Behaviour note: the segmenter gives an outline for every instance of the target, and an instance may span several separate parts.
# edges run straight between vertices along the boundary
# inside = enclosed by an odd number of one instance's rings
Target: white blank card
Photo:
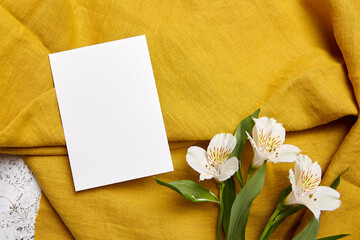
[[[49,55],[55,88],[68,151],[75,189],[77,191],[172,171],[173,167],[157,92],[145,35],[95,45],[52,54]]]

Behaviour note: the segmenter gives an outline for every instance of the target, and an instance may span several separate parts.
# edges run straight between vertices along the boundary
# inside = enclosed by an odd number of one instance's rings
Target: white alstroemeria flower
[[[319,186],[321,179],[321,168],[316,161],[314,164],[309,157],[300,154],[295,164],[295,175],[291,168],[289,171],[290,175],[289,178],[292,185],[292,191],[287,197],[284,202],[285,205],[301,204],[306,206],[310,210],[311,210],[316,218],[319,219],[320,215],[320,211],[332,211],[340,207],[341,203],[339,199],[340,195],[337,191],[329,187],[323,186]]]
[[[258,119],[253,118],[255,124],[252,131],[252,137],[246,132],[254,151],[254,158],[252,162],[252,168],[257,168],[261,166],[265,160],[276,163],[281,162],[292,162],[296,161],[297,156],[300,152],[299,148],[295,146],[287,144],[283,144],[285,140],[285,130],[282,124],[278,123],[272,118],[262,117]]]
[[[218,181],[224,181],[231,177],[239,168],[238,161],[237,157],[228,158],[234,149],[237,141],[235,137],[231,134],[220,133],[216,135],[212,138],[208,147],[206,151],[199,147],[194,146],[189,148],[186,157],[188,164],[196,171],[200,173],[200,180],[215,178]]]

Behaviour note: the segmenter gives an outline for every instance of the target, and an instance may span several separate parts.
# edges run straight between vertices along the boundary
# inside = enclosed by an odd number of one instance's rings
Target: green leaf
[[[350,234],[339,234],[341,235],[336,235],[322,238],[316,239],[319,240],[335,240],[348,236],[352,235]]]
[[[243,187],[243,182],[241,174],[241,167],[242,165],[241,160],[241,156],[242,152],[247,140],[247,136],[245,132],[251,133],[252,130],[255,124],[252,118],[258,118],[259,113],[261,109],[257,109],[253,114],[247,117],[240,122],[235,132],[234,136],[236,137],[237,143],[231,155],[231,157],[235,156],[238,158],[239,162],[239,171],[236,172],[236,176],[238,180],[241,187]]]
[[[154,176],[155,181],[160,185],[166,186],[167,187],[177,192],[185,198],[190,201],[195,202],[214,202],[219,203],[219,202],[215,195],[210,191],[199,184],[193,181],[189,180],[183,180],[171,182],[168,183],[161,180],[155,177]]]
[[[319,240],[334,240],[349,236],[352,234],[339,234],[341,235],[336,235],[328,237],[320,238],[316,239]]]
[[[334,181],[331,185],[330,187],[336,190],[340,183],[340,178],[345,172],[349,170],[349,167],[341,173]]]
[[[258,195],[261,191],[263,187],[265,178],[266,168],[266,160],[263,164],[239,193],[234,201],[233,206],[231,212],[229,228],[227,240],[245,240],[245,230],[248,219],[251,206],[253,201]]]
[[[304,229],[291,240],[305,240],[303,239],[310,240],[316,240],[317,235],[319,230],[320,222],[313,216],[310,221]]]
[[[232,206],[235,199],[236,194],[235,191],[235,184],[233,179],[232,177],[230,178],[224,182],[225,186],[223,192],[223,201],[224,207],[223,224],[223,228],[226,235],[228,234],[229,223],[230,219],[230,215]]]
[[[259,114],[260,110],[261,109],[257,109],[252,115],[250,115],[241,121],[238,126],[235,132],[234,136],[236,137],[237,143],[231,155],[232,156],[236,156],[239,160],[240,162],[241,158],[241,154],[244,147],[246,143],[247,139],[246,131],[250,134],[255,124],[255,123],[252,118],[257,118]]]

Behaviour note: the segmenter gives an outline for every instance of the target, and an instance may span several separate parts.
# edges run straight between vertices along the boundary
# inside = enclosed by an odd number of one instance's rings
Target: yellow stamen
[[[215,165],[221,164],[226,161],[226,160],[230,154],[230,149],[222,147],[218,148],[215,148],[209,149],[208,154],[208,159],[210,164],[214,166]]]
[[[263,129],[261,129],[261,130],[258,134],[258,142],[259,150],[262,152],[271,152],[275,151],[280,147],[281,143],[280,136],[275,136],[274,137],[273,132],[270,132],[268,136],[265,135]]]
[[[308,169],[306,169],[301,172],[301,175],[299,183],[297,185],[298,192],[297,192],[299,196],[301,196],[307,193],[313,192],[319,184],[321,180],[319,175],[315,173]]]

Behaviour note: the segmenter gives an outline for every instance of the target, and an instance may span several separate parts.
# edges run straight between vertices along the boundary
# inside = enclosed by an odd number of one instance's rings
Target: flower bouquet
[[[216,236],[220,240],[223,232],[227,240],[244,240],[246,227],[252,202],[261,191],[264,185],[267,162],[279,163],[284,162],[295,162],[294,171],[289,169],[289,186],[280,193],[273,214],[269,219],[261,235],[260,240],[268,239],[285,218],[306,207],[314,214],[312,218],[304,229],[295,236],[292,240],[309,240],[316,239],[320,224],[320,211],[333,211],[341,206],[340,193],[336,189],[340,182],[340,177],[346,170],[337,177],[330,187],[319,185],[321,181],[321,168],[317,162],[313,162],[308,156],[300,154],[300,148],[285,143],[285,128],[274,119],[265,117],[258,118],[260,108],[251,115],[241,121],[234,134],[222,133],[215,135],[210,142],[207,150],[194,146],[190,147],[187,152],[186,160],[191,167],[200,174],[200,181],[207,179],[214,179],[217,183],[220,195],[216,196],[210,191],[192,180],[181,180],[168,183],[155,178],[156,182],[177,192],[189,201],[196,202],[214,202],[219,204],[219,215]],[[254,156],[245,181],[241,172],[241,154],[247,140],[249,140],[254,152]],[[349,235],[342,234],[323,238],[329,240],[338,239]],[[236,196],[235,180],[239,185],[240,190]]]

